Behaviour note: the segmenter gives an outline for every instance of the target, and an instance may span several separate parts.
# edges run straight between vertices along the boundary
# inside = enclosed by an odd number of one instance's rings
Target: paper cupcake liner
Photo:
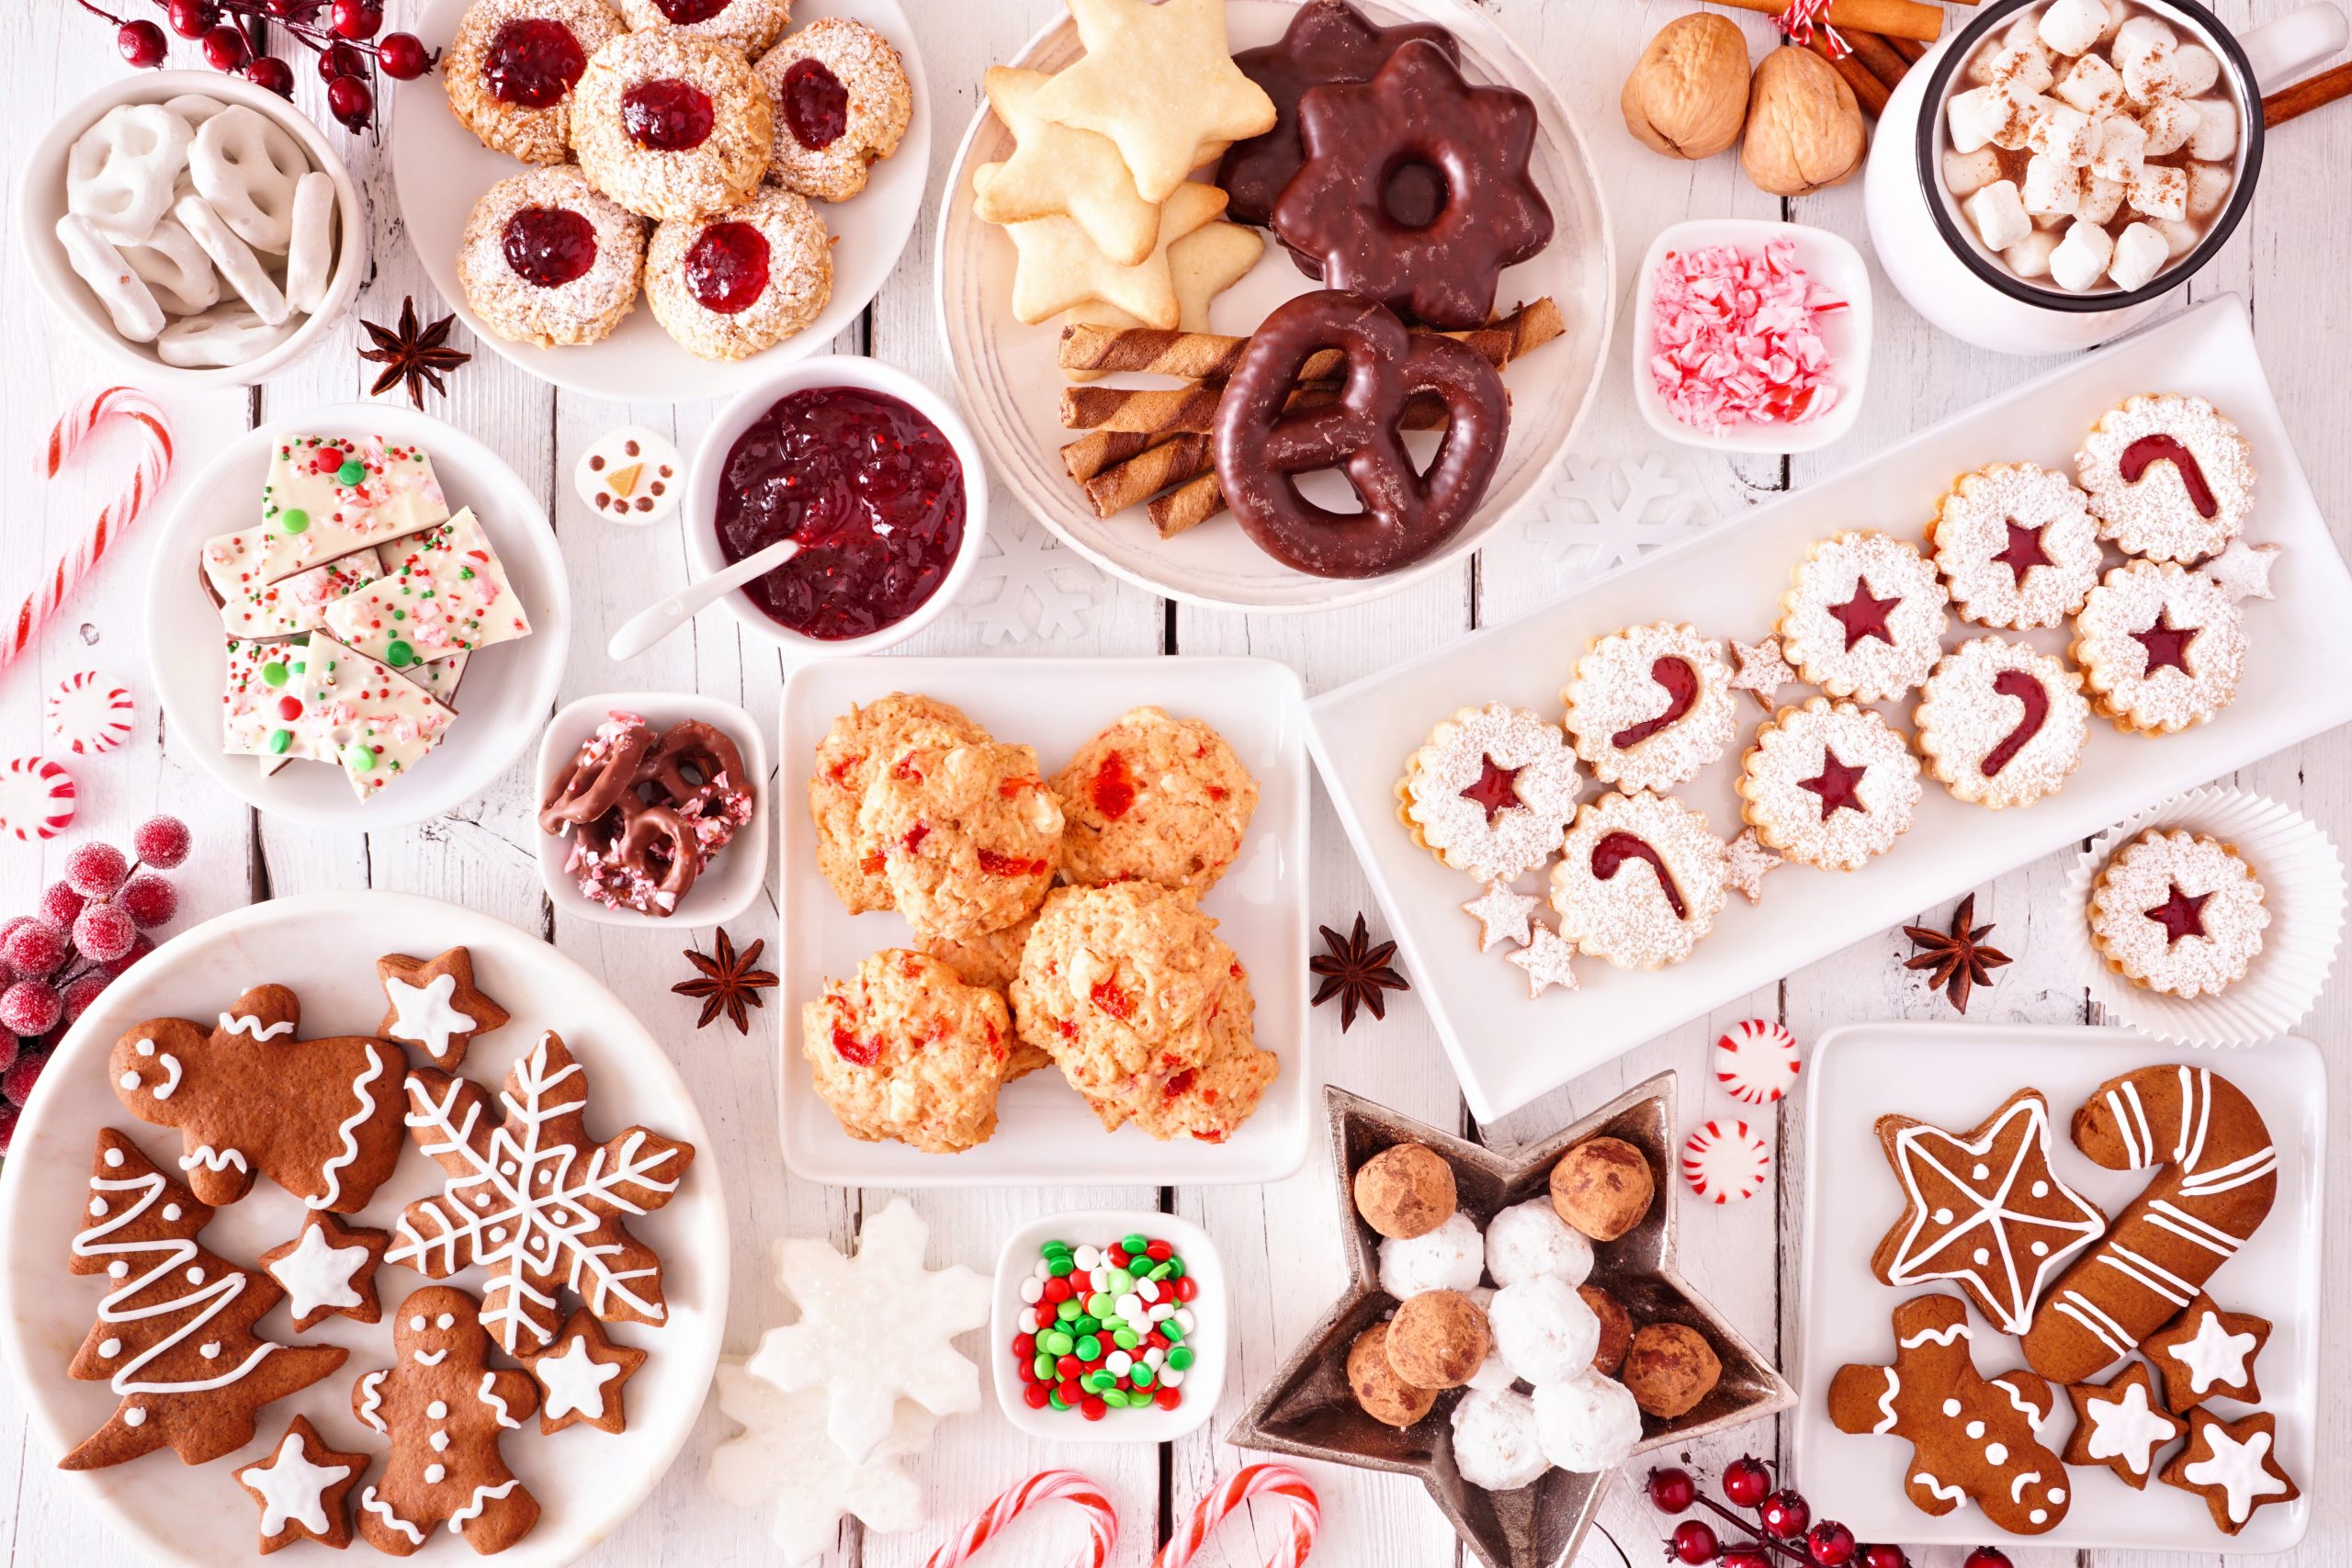
[[[2066,885],[2066,930],[2076,971],[2088,994],[2109,1018],[2165,1042],[2199,1047],[2237,1047],[2256,1044],[2287,1032],[2310,1013],[2323,991],[2341,944],[2346,912],[2346,877],[2340,855],[2329,837],[2308,818],[2273,799],[2240,791],[2208,786],[2182,794],[2139,813],[2098,836],[2079,859]],[[2245,976],[2217,995],[2184,999],[2145,988],[2111,971],[2091,941],[2086,911],[2094,877],[2123,842],[2151,826],[2208,834],[2232,846],[2253,866],[2272,919]]]

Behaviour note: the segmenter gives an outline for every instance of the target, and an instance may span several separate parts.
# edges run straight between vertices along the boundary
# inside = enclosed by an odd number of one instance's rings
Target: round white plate
[[[1080,434],[1059,425],[1055,389],[1067,383],[1057,365],[1057,323],[1023,324],[1009,310],[1015,256],[1009,238],[972,213],[972,170],[1009,155],[1012,139],[982,101],[953,163],[939,232],[936,275],[941,325],[972,428],[995,473],[1065,541],[1102,567],[1149,590],[1216,608],[1286,611],[1329,608],[1377,599],[1434,573],[1470,551],[1523,500],[1539,491],[1598,389],[1616,302],[1613,248],[1597,173],[1577,124],[1544,77],[1493,20],[1452,0],[1375,1],[1360,6],[1378,23],[1440,20],[1458,38],[1467,76],[1521,90],[1537,104],[1540,124],[1532,173],[1555,218],[1555,238],[1538,256],[1502,274],[1497,309],[1549,294],[1566,319],[1566,333],[1507,369],[1513,421],[1502,460],[1476,514],[1446,548],[1398,572],[1365,581],[1317,578],[1283,566],[1261,551],[1226,513],[1168,541],[1159,539],[1139,506],[1101,520],[1066,473],[1058,449]],[[1281,301],[1317,287],[1269,240],[1268,251],[1249,276],[1216,301],[1211,322],[1218,332],[1246,333]],[[1295,8],[1291,0],[1229,0],[1228,43],[1236,51],[1276,40]],[[1057,71],[1081,53],[1073,26],[1064,17],[1034,37],[1013,64]],[[1427,461],[1436,437],[1414,437],[1416,460]],[[1169,386],[1163,378],[1121,377],[1105,383]]]
[[[609,1534],[646,1498],[684,1443],[705,1403],[724,1328],[730,1252],[725,1203],[707,1128],[685,1086],[655,1039],[596,978],[554,949],[479,912],[413,896],[367,892],[312,895],[242,908],[175,936],[102,996],[60,1045],[21,1120],[0,1183],[0,1343],[36,1432],[28,1463],[48,1464],[105,1422],[118,1402],[105,1383],[69,1381],[64,1365],[89,1328],[105,1280],[70,1277],[64,1265],[83,1216],[93,1143],[100,1126],[122,1129],[168,1173],[176,1163],[178,1134],[138,1122],[121,1109],[104,1068],[115,1039],[141,1020],[162,1016],[212,1017],[251,985],[281,982],[301,996],[303,1038],[372,1032],[385,1011],[373,962],[390,950],[426,955],[455,943],[470,948],[478,983],[514,1016],[469,1052],[462,1073],[489,1088],[548,1028],[560,1034],[588,1075],[590,1134],[606,1139],[637,1123],[696,1145],[697,1156],[673,1202],[630,1226],[662,1257],[667,1324],[616,1325],[615,1338],[652,1353],[628,1388],[625,1432],[542,1436],[535,1420],[505,1438],[503,1453],[545,1509],[534,1532],[497,1559],[501,1568],[557,1568]],[[68,1478],[87,1505],[155,1561],[198,1568],[254,1560],[258,1512],[230,1472],[267,1454],[295,1414],[308,1415],[332,1448],[381,1454],[385,1443],[353,1418],[348,1397],[358,1376],[389,1361],[391,1313],[424,1279],[390,1264],[377,1276],[387,1320],[369,1326],[338,1317],[297,1337],[281,1303],[256,1325],[271,1340],[351,1347],[345,1369],[260,1413],[254,1444],[232,1459],[190,1468],[167,1451]],[[266,1180],[206,1227],[203,1245],[241,1264],[297,1233],[301,1202]],[[382,1228],[410,1201],[441,1190],[440,1169],[411,1146],[360,1222]],[[461,1541],[440,1529],[415,1562],[478,1562]],[[467,1269],[451,1281],[480,1294],[480,1269]]]
[[[589,395],[638,403],[691,401],[730,395],[779,365],[824,349],[856,320],[879,290],[912,234],[922,206],[930,154],[930,100],[915,30],[897,0],[808,0],[794,8],[795,29],[821,16],[849,17],[873,27],[899,51],[910,80],[915,110],[897,152],[873,166],[866,189],[846,203],[812,203],[833,238],[833,288],[830,304],[809,326],[763,354],[730,363],[701,359],[676,344],[655,319],[643,297],[612,334],[595,344],[550,348],[510,342],[492,332],[469,307],[456,271],[458,243],[474,204],[488,187],[528,166],[482,145],[449,110],[437,71],[400,92],[389,135],[392,177],[407,233],[435,288],[487,346],[542,380]],[[430,48],[447,48],[472,0],[425,0],[413,28]]]
[[[162,706],[181,740],[216,779],[255,809],[318,826],[371,830],[399,828],[437,816],[480,796],[531,743],[550,713],[569,648],[570,596],[561,552],[536,495],[483,444],[433,417],[387,402],[325,406],[246,434],[193,476],[176,479],[175,509],[159,527],[147,588],[150,668]],[[402,778],[363,804],[338,766],[318,761],[295,761],[265,778],[255,757],[224,755],[220,743],[228,635],[199,574],[199,553],[205,539],[254,525],[274,440],[294,433],[355,436],[372,434],[420,446],[429,455],[452,512],[470,505],[485,529],[533,626],[532,635],[484,649],[469,662],[453,699],[458,714],[441,744]]]

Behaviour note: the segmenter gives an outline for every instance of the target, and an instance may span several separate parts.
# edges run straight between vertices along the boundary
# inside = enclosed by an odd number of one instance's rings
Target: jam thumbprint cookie
[[[1922,682],[1940,655],[1948,595],[1932,565],[1911,544],[1873,529],[1844,533],[1816,544],[1792,572],[1792,586],[1784,596],[1778,631],[1782,652],[1798,674],[1834,696],[1871,702],[1900,695]]]
[[[506,340],[549,346],[589,344],[607,336],[634,307],[646,246],[646,222],[594,190],[576,166],[560,165],[521,172],[492,186],[474,206],[459,246],[458,272],[469,304],[484,323]]]
[[[1925,684],[1914,717],[1918,742],[1931,771],[1956,798],[1995,809],[2025,805],[2060,790],[2079,761],[2088,734],[2089,703],[2081,694],[2081,677],[2056,659],[2021,644],[1985,636],[1962,645],[1941,660]]]
[[[811,198],[840,203],[865,188],[871,165],[895,152],[908,126],[912,109],[912,90],[899,51],[876,31],[853,19],[826,17],[788,36],[758,61],[753,72],[771,96],[776,123],[770,172],[777,182]]]
[[[748,55],[754,55],[772,45],[789,26],[791,0],[616,0],[620,11],[632,31],[672,29],[729,43]]]
[[[803,1005],[801,1047],[816,1089],[848,1134],[862,1141],[894,1140],[928,1153],[954,1154],[984,1143],[997,1128],[997,1094],[1004,1079],[1013,1035],[1006,1003],[996,991],[965,984],[949,965],[925,953],[887,949],[862,961],[854,981],[827,981],[822,998]]]
[[[1577,751],[1599,780],[1628,791],[1664,788],[1687,781],[1725,752],[1737,726],[1730,667],[1725,663],[1722,643],[1702,637],[1692,626],[1662,623],[1623,630],[1597,639],[1576,665],[1574,679],[1565,693],[1566,728]]]
[[[462,20],[440,66],[451,111],[486,146],[532,164],[560,164],[570,161],[573,93],[594,52],[626,29],[601,0],[476,0]]]
[[[1436,726],[1421,748],[1408,761],[1406,776],[1398,783],[1399,818],[1420,844],[1448,865],[1487,882],[1508,882],[1542,864],[1560,848],[1583,788],[1563,730],[1532,711],[1497,703],[1464,708]]]
[[[831,298],[832,263],[825,226],[805,197],[788,190],[764,189],[740,207],[703,218],[669,220],[656,227],[648,255],[647,290],[654,314],[674,340],[707,360],[734,360],[756,354],[801,331],[820,314]]]
[[[2087,916],[2093,944],[2111,970],[2142,987],[2186,998],[2218,993],[2242,977],[2261,948],[2270,915],[2264,905],[2264,888],[2251,865],[2231,847],[2207,835],[2153,828],[2135,836],[2111,856],[2092,885]]]
[[[1909,826],[1921,795],[1920,766],[1902,734],[1874,710],[1817,696],[1802,705],[1784,709],[1763,725],[1743,761],[1737,789],[1744,801],[1743,815],[1766,847],[1792,861],[1827,870],[1853,870],[1888,850]]]
[[[735,206],[759,187],[769,161],[773,133],[772,104],[741,52],[727,44],[668,28],[616,37],[594,53],[575,95],[571,127],[571,144],[581,165],[600,190],[632,211],[659,220],[694,217]]]
[[[1995,464],[1962,476],[1942,500],[1927,538],[1959,616],[1978,625],[2011,629],[2054,626],[2078,610],[2098,576],[2102,558],[2098,529],[2082,491],[2065,477],[2030,463]]]
[[[2251,448],[2233,423],[2202,398],[2167,394],[2135,396],[2102,417],[2076,454],[2078,478],[2105,536],[2129,555],[2186,564],[2222,551],[2242,532],[2250,513],[2256,479]]]
[[[1727,897],[1725,846],[1703,816],[1668,796],[1643,792],[1605,794],[1580,811],[1551,874],[1551,902],[1559,918],[1559,934],[1582,952],[1624,969],[1657,969],[1683,961],[1710,931]]]
[[[2132,561],[2108,573],[2076,617],[2070,658],[2084,671],[2093,702],[2121,729],[2150,734],[2173,733],[2212,719],[2233,698],[2247,645],[2242,614],[2223,586],[2170,563]]]
[[[1258,799],[1257,783],[1215,728],[1199,719],[1177,719],[1154,705],[1131,709],[1089,741],[1048,784],[1065,808],[1061,874],[1072,885],[1095,886],[1139,880],[1193,894],[1206,893],[1236,861]]]

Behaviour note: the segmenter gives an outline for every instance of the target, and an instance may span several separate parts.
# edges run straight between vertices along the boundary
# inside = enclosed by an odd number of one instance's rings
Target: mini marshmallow
[[[2099,142],[2090,164],[2092,174],[2101,178],[2127,183],[2140,172],[2146,152],[2146,134],[2137,120],[2119,112],[2099,121]]]
[[[2115,241],[2109,268],[2109,278],[2118,288],[2126,290],[2136,289],[2154,279],[2170,259],[2170,248],[2163,233],[2146,222],[2135,222],[2126,227]]]
[[[2068,213],[2033,214],[2031,221],[2036,231],[2060,230],[2075,221],[2076,215]]]
[[[209,257],[175,217],[167,216],[159,220],[144,243],[123,248],[123,261],[147,283],[168,315],[178,317],[197,314],[217,303],[220,293],[220,279]]]
[[[2108,12],[2102,0],[2054,0],[2041,15],[2036,31],[2043,45],[2062,55],[2071,57],[2083,55],[2097,43],[2108,22]]]
[[[197,131],[187,156],[197,189],[228,229],[248,246],[273,254],[285,254],[289,242],[293,199],[300,177],[310,170],[309,161],[293,137],[257,111],[236,105],[208,119]]]
[[[2169,256],[2176,259],[2192,250],[2202,237],[2203,231],[2195,224],[2178,220],[2155,220],[2152,222],[2166,241]]]
[[[324,302],[333,270],[336,195],[332,178],[322,172],[313,171],[303,175],[298,183],[292,209],[285,289],[290,307],[305,313],[316,312]]]
[[[2018,243],[2032,231],[2032,222],[2023,204],[2016,183],[2004,178],[1980,190],[1966,201],[1964,209],[1983,243],[1991,250],[2002,251]]]
[[[2175,51],[2173,64],[2177,95],[2188,98],[2196,98],[2209,92],[2217,83],[2220,73],[2220,62],[2213,52],[2194,42],[2182,45]]]
[[[2039,94],[2028,94],[2013,89],[1999,89],[2007,104],[2010,118],[1993,138],[1995,145],[2008,151],[2023,151],[2027,149],[2033,127],[2039,119],[2057,107],[2056,101]]]
[[[2188,217],[2200,220],[2208,220],[2218,214],[2227,201],[2234,183],[2233,173],[2227,166],[2212,164],[2192,164],[2188,170]]]
[[[2177,220],[2187,217],[2189,176],[2184,170],[2164,165],[2143,165],[2137,176],[2127,184],[2126,202],[2135,211],[2154,218]]]
[[[2089,165],[2099,143],[2090,117],[2064,104],[2055,104],[2045,113],[2039,117],[2029,130],[2028,145],[2036,154],[2052,156],[2077,168]]]
[[[267,324],[275,326],[287,321],[290,310],[283,295],[254,251],[225,223],[216,210],[200,196],[184,198],[174,208],[174,214],[211,259],[230,286]]]
[[[2047,154],[2036,154],[2028,161],[2021,194],[2022,204],[2029,215],[2073,215],[2077,211],[2083,194],[2083,171],[2062,158]]]
[[[2198,111],[2185,99],[2168,96],[2157,99],[2139,115],[2138,121],[2144,134],[2144,154],[2148,157],[2163,157],[2186,145],[2201,123]]]
[[[2086,179],[2081,201],[2077,205],[2075,215],[2085,220],[2105,225],[2114,219],[2122,207],[2127,188],[2122,182],[2102,178],[2094,174]]]
[[[1948,191],[1957,198],[1964,199],[2001,177],[2000,163],[1996,153],[1988,147],[1980,147],[1968,152],[1947,152],[1943,161],[1943,174]]]
[[[2164,96],[2177,96],[2174,45],[2167,40],[2142,39],[2138,46],[2128,51],[2123,38],[2120,36],[2112,54],[2124,81],[2127,96],[2134,105],[2144,106]]]
[[[2079,220],[2072,224],[2049,258],[2051,279],[2069,292],[2080,293],[2088,291],[2099,282],[2112,255],[2113,241],[2106,230],[2096,224]]]
[[[169,366],[192,368],[227,367],[246,364],[275,348],[297,329],[292,321],[273,327],[241,302],[230,300],[198,314],[170,322],[156,340],[157,355]],[[291,760],[288,758],[264,758],[265,773],[277,771],[268,764]]]
[[[2039,34],[2038,17],[2030,11],[2022,12],[2014,17],[2004,31],[2002,41],[2005,47],[2015,50],[2041,52],[2047,57]]]
[[[2104,44],[2112,39],[2124,23],[2131,19],[2133,13],[2131,7],[2131,0],[2105,0],[2108,20],[2098,41]]]
[[[151,342],[165,328],[165,315],[148,286],[125,262],[118,249],[83,216],[70,212],[59,219],[54,231],[70,264],[107,310],[117,333],[132,342]]]
[[[187,122],[160,105],[123,105],[110,110],[70,146],[65,183],[67,211],[85,219],[97,234],[118,245],[142,243],[169,207],[173,184],[187,162],[193,135]]]
[[[1949,133],[1953,152],[1963,154],[1973,153],[1985,147],[2009,124],[2014,111],[2010,102],[1990,86],[1978,86],[1954,96],[1948,101],[1947,111]]]
[[[2002,252],[2003,259],[2014,273],[2021,278],[2034,279],[2048,276],[2050,256],[2060,242],[2056,232],[2038,230],[2024,240]]]
[[[2055,85],[2055,96],[2074,108],[2095,117],[2112,111],[2121,105],[2125,97],[2122,77],[2102,55],[2087,54],[2074,62]]]
[[[2148,15],[2133,15],[2122,23],[2114,34],[2114,52],[2119,66],[2122,63],[2121,57],[2128,53],[2140,53],[2153,48],[2170,50],[2177,47],[2177,38],[2171,27],[2159,17]]]
[[[2199,161],[2214,162],[2231,158],[2236,152],[2239,135],[2239,118],[2234,106],[2225,98],[2216,96],[2193,100],[2191,106],[2199,114],[2199,125],[2188,142],[2192,156]]]
[[[2007,43],[1982,57],[1984,84],[2026,96],[2043,94],[2054,84],[2055,73],[2039,43],[2030,39],[2024,44]]]

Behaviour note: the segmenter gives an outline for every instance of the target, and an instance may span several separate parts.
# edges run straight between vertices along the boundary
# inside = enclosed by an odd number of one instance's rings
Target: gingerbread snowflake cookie
[[[1600,781],[1626,790],[1664,789],[1687,781],[1721,756],[1731,743],[1737,724],[1732,686],[1733,671],[1724,660],[1722,643],[1701,637],[1692,626],[1661,623],[1623,630],[1596,640],[1579,661],[1564,696],[1567,710],[1566,726],[1577,753]]]
[[[1944,657],[1923,686],[1914,715],[1918,744],[1931,772],[1957,798],[1994,809],[2027,805],[2062,788],[2080,760],[2087,736],[2090,708],[2081,691],[2081,677],[2059,660],[2022,644],[1988,637],[1969,641]]]
[[[2143,1489],[2155,1472],[2155,1455],[2188,1430],[2188,1423],[2168,1413],[2154,1393],[2152,1376],[2145,1363],[2134,1360],[2107,1384],[2070,1384],[2065,1391],[2075,1413],[2075,1427],[2062,1455],[2066,1465],[2079,1467],[2105,1466],[2120,1480],[2135,1489]]]
[[[1736,787],[1744,801],[1743,814],[1764,846],[1791,860],[1825,869],[1852,870],[1890,849],[1909,825],[1922,793],[1918,761],[1902,735],[1874,710],[1817,697],[1765,723],[1745,756]]]
[[[911,87],[899,51],[874,28],[850,18],[830,17],[818,19],[786,38],[758,60],[753,72],[773,98],[776,125],[770,173],[777,182],[809,197],[832,202],[845,201],[865,188],[871,165],[895,153],[914,109]]]
[[[1911,544],[1875,530],[1857,530],[1817,543],[1794,570],[1777,628],[1782,653],[1800,675],[1831,695],[1870,702],[1901,694],[1923,682],[1940,653],[1940,639],[1947,626],[1947,592],[1931,564]]]
[[[2243,976],[2260,950],[2270,917],[2264,902],[2264,888],[2253,867],[2233,848],[2210,836],[2154,827],[2135,836],[2115,852],[2093,882],[2088,910],[2092,943],[2111,970],[2142,987],[2184,998],[2217,994]]]
[[[1560,935],[1581,952],[1622,968],[1656,969],[1681,962],[1710,931],[1727,897],[1724,846],[1703,816],[1668,796],[1645,792],[1604,795],[1580,810],[1551,875],[1551,902],[1560,919]]]
[[[2078,609],[2098,577],[2102,559],[2098,529],[2082,491],[2066,477],[2029,463],[1990,465],[1962,477],[1941,501],[1927,537],[1957,615],[1978,625],[2013,629],[2056,626]]]
[[[1532,711],[1493,702],[1482,707],[1464,707],[1439,724],[1410,759],[1397,788],[1399,818],[1419,843],[1448,865],[1487,881],[1508,882],[1544,863],[1561,846],[1582,789],[1575,757],[1562,730]]]
[[[2075,455],[2079,480],[2100,524],[2100,536],[2114,541],[2127,555],[2185,564],[2222,551],[2242,532],[2251,510],[2256,480],[2251,447],[2233,423],[2202,398],[2165,394],[2135,396],[2102,417]]]
[[[431,1532],[445,1526],[479,1553],[499,1552],[527,1536],[538,1519],[541,1506],[506,1464],[500,1448],[504,1432],[518,1429],[537,1406],[538,1391],[526,1372],[490,1367],[491,1336],[480,1303],[463,1290],[430,1285],[410,1294],[395,1314],[392,1367],[363,1375],[352,1391],[353,1412],[361,1422],[391,1440],[385,1472],[361,1492],[358,1533],[372,1547],[390,1555],[408,1556],[423,1549]]]
[[[2093,701],[2120,728],[2148,734],[2170,734],[2213,718],[2233,698],[2247,649],[2243,615],[2229,590],[2211,579],[2171,564],[2135,560],[2109,572],[2091,592],[2075,621],[2070,658],[2083,670]]]
[[[2243,1529],[2258,1508],[2271,1504],[2293,1502],[2302,1494],[2276,1457],[2276,1418],[2262,1411],[2235,1421],[2222,1421],[2201,1408],[2191,1413],[2189,1443],[2160,1472],[2165,1483],[2198,1495],[2205,1500],[2215,1527],[2233,1537]]]

